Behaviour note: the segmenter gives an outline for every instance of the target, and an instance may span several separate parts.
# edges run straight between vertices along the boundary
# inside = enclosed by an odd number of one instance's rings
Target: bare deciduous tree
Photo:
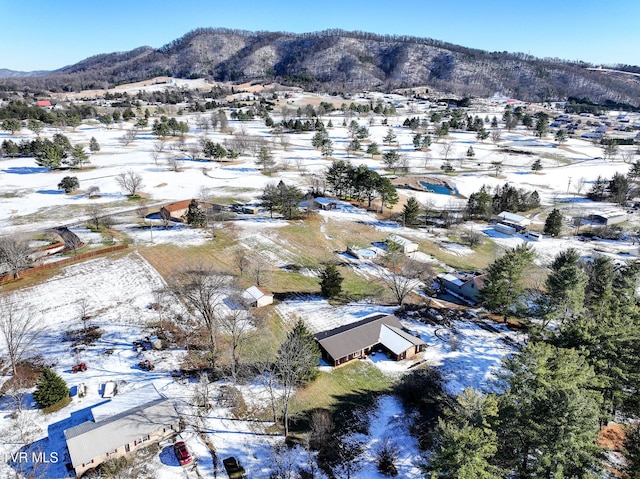
[[[92,185],[85,189],[85,193],[88,198],[92,198],[99,195],[100,191],[99,187],[95,185]]]
[[[256,286],[262,286],[266,284],[271,277],[271,266],[261,255],[255,254],[250,257],[250,274],[255,282]]]
[[[13,375],[15,376],[17,371],[17,365],[32,346],[42,332],[41,320],[29,306],[23,307],[11,302],[6,296],[0,299],[0,335],[6,348]]]
[[[90,318],[89,309],[89,301],[87,298],[83,298],[78,301],[77,306],[78,315],[83,326],[83,329],[86,330],[87,328],[87,323]]]
[[[171,155],[167,160],[167,164],[170,170],[175,172],[179,172],[180,170],[179,158],[175,155]]]
[[[217,357],[217,342],[218,326],[220,314],[219,310],[225,293],[224,288],[228,278],[213,268],[202,265],[195,265],[184,268],[170,277],[169,286],[176,296],[183,301],[185,305],[198,321],[199,325],[207,331],[211,363],[214,367]]]
[[[161,153],[165,150],[166,146],[166,142],[159,140],[153,143],[153,144],[151,156],[153,160],[156,165],[158,164],[158,159]]]
[[[91,204],[86,208],[86,212],[89,218],[89,221],[95,228],[97,231],[99,229],[101,224],[104,211],[103,210],[103,206],[99,204]]]
[[[392,251],[385,256],[377,266],[377,271],[379,276],[387,287],[392,293],[398,304],[402,305],[409,293],[419,288],[423,281],[427,276],[432,276],[430,268],[424,264],[409,258],[399,251]]]
[[[496,145],[501,141],[502,137],[502,130],[496,128],[492,130],[491,135],[492,142]]]
[[[301,477],[297,467],[299,456],[301,451],[296,448],[291,448],[284,442],[280,442],[273,445],[271,452],[271,477],[276,477],[279,479],[298,479]]]
[[[30,255],[31,253],[31,249],[27,240],[16,237],[4,237],[0,239],[0,265],[4,264],[8,271],[12,273],[15,279],[18,279],[21,272],[30,267],[33,261]]]
[[[446,140],[442,142],[442,152],[444,161],[447,161],[449,156],[452,152],[454,144],[452,140]]]
[[[138,132],[136,129],[128,129],[123,136],[119,138],[119,142],[124,146],[127,146],[136,140]]]
[[[289,418],[291,402],[297,389],[305,385],[315,377],[317,364],[320,358],[320,350],[315,340],[304,324],[302,320],[298,321],[280,346],[274,366],[277,380],[280,387],[280,411],[284,426],[285,437],[289,434]]]
[[[244,273],[250,265],[250,256],[248,251],[245,248],[239,247],[234,250],[232,258],[234,266],[238,269],[239,275],[241,278]]]
[[[235,293],[230,298],[233,306],[228,313],[220,316],[219,323],[221,331],[228,335],[231,358],[231,374],[234,381],[236,380],[239,371],[242,352],[244,346],[249,338],[249,333],[253,328],[252,317],[248,308],[243,305],[243,300],[240,294]]]
[[[143,183],[142,176],[134,170],[130,170],[121,173],[116,177],[116,181],[120,187],[126,191],[129,196],[134,196],[144,187]]]
[[[159,212],[160,216],[160,218],[165,229],[168,229],[172,221],[171,213],[165,208],[161,208]]]

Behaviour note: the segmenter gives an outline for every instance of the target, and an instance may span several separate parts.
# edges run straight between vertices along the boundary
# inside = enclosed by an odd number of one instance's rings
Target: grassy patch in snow
[[[441,247],[436,243],[424,241],[420,243],[420,251],[431,255],[440,261],[458,270],[480,270],[484,269],[495,260],[498,250],[498,246],[493,241],[485,240],[483,244],[474,249],[474,254],[460,255],[451,254],[445,249]]]
[[[215,267],[224,272],[231,273],[234,269],[232,262],[232,256],[228,249],[236,244],[227,231],[217,230],[215,239],[203,245],[185,247],[165,243],[138,249],[144,258],[166,279],[181,268],[189,264],[200,264]]]
[[[394,378],[384,374],[372,364],[359,361],[355,361],[330,372],[321,372],[318,378],[314,382],[298,392],[294,406],[294,413],[301,413],[318,408],[329,409],[363,406],[369,405],[367,399],[371,393],[381,393],[390,391],[395,382]]]
[[[340,268],[340,272],[344,279],[342,286],[342,294],[341,296],[345,298],[347,302],[364,300],[368,298],[376,298],[384,300],[388,292],[386,288],[379,282],[355,273],[352,269]],[[391,299],[390,293],[386,299]]]

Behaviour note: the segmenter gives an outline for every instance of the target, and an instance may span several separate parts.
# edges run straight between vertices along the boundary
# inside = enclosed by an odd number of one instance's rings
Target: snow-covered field
[[[129,169],[142,175],[147,206],[200,197],[202,192],[237,202],[256,202],[266,184],[282,180],[306,190],[330,163],[311,147],[312,132],[290,136],[288,149],[274,148],[274,157],[279,164],[289,163],[287,169],[265,176],[247,155],[232,163],[213,163],[187,160],[179,151],[166,150],[156,162],[151,158],[155,137],[147,131],[126,147],[119,140],[131,125],[122,122],[109,128],[88,121],[73,131],[64,131],[73,144],[87,145],[94,136],[102,149],[90,158],[90,168],[71,172],[38,167],[32,158],[0,158],[0,235],[30,234],[55,226],[70,225],[86,244],[100,245],[103,239],[82,226],[90,205],[101,205],[106,213],[123,213],[115,227],[134,243],[129,252],[116,259],[104,257],[65,267],[55,276],[39,284],[7,293],[10,302],[37,313],[44,331],[35,348],[46,364],[52,364],[72,389],[84,382],[89,393],[83,398],[75,396],[69,406],[47,416],[30,406],[15,419],[11,416],[14,406],[9,398],[0,399],[0,457],[16,451],[22,441],[65,455],[64,429],[87,419],[90,407],[103,401],[98,391],[107,380],[118,381],[120,395],[151,384],[174,402],[179,412],[195,425],[191,400],[197,384],[172,377],[185,352],[180,350],[146,351],[140,357],[131,344],[150,333],[146,326],[159,318],[149,305],[155,302],[154,291],[164,286],[164,280],[135,248],[171,243],[187,247],[203,245],[212,239],[210,232],[179,225],[170,229],[142,226],[134,211],[139,205],[128,200],[116,181],[117,175]],[[448,137],[455,145],[449,155],[458,172],[447,178],[465,198],[483,186],[510,184],[539,191],[544,209],[556,203],[567,217],[606,207],[580,198],[599,175],[609,178],[616,172],[627,173],[629,164],[599,159],[602,150],[583,140],[570,138],[561,149],[549,139],[537,139],[524,130],[505,132],[499,145],[531,152],[530,156],[507,153],[490,142],[480,143],[472,132],[453,132]],[[447,392],[454,394],[467,387],[487,389],[504,356],[515,352],[514,344],[525,340],[499,325],[492,332],[472,322],[453,321],[450,327],[436,327],[408,319],[404,326],[418,334],[429,345],[422,359],[442,372]],[[234,419],[226,407],[214,407],[198,426],[208,433],[220,457],[237,456],[254,478],[269,478],[273,445],[283,440],[266,432],[268,424]],[[398,466],[401,477],[420,477],[418,445],[409,437],[402,409],[394,397],[381,397],[370,415],[369,435],[353,439],[366,443],[363,467],[356,478],[379,478],[373,459],[376,446],[390,436],[403,438]],[[313,332],[330,329],[378,313],[393,313],[396,308],[361,302],[334,307],[321,297],[308,296],[280,301],[274,308],[287,325],[301,317]],[[474,254],[472,249],[450,241],[443,232],[410,229],[342,201],[336,210],[320,212],[326,239],[326,222],[365,224],[381,232],[437,243],[451,254],[462,257]],[[233,223],[240,245],[259,252],[276,269],[296,260],[297,254],[275,241],[278,229],[290,223],[265,215],[247,216]],[[638,256],[634,240],[580,242],[573,236],[531,242],[539,265],[547,265],[559,251],[573,246],[586,258],[596,252],[621,259]],[[389,119],[413,174],[438,175],[443,161],[442,144],[434,143],[428,153],[413,151],[411,130],[399,127],[404,117],[427,114],[426,108]],[[81,328],[80,309],[85,303],[91,323],[104,331],[95,344],[75,353],[62,336],[65,331]],[[148,463],[155,477],[166,479],[184,477],[169,444],[164,444],[161,453]],[[209,451],[191,425],[182,434],[198,462],[198,472],[212,478],[214,466]],[[328,116],[336,126],[328,131],[334,143],[334,157],[348,159],[344,150],[349,138],[339,111]],[[441,207],[466,204],[466,199],[401,189],[401,194]],[[186,142],[196,142],[203,136],[220,143],[231,135],[197,129],[197,115],[185,114],[179,118],[191,126]],[[468,224],[505,249],[528,240],[498,233],[486,224]],[[67,195],[56,188],[61,179],[68,175],[78,176],[81,191],[97,186],[101,196],[89,199],[80,191]],[[401,375],[412,362],[395,363],[378,354],[365,359],[386,374]],[[249,122],[229,121],[231,128],[264,138],[270,133],[261,120]],[[376,116],[372,126],[364,116],[357,121],[369,127],[372,137],[380,146],[387,129]],[[265,401],[260,384],[241,387],[246,403]],[[58,478],[67,475],[63,461],[49,465],[43,477]],[[368,279],[377,277],[369,263],[349,260],[357,272]],[[35,136],[25,128],[14,135],[0,131],[0,140],[31,140]],[[349,160],[382,171],[382,163],[362,154]],[[141,359],[149,359],[157,366],[151,373],[136,366]],[[417,251],[413,259],[427,263],[435,262],[432,256]],[[295,93],[292,101],[319,100],[315,95]],[[0,460],[0,476],[9,477],[14,469]],[[70,367],[85,361],[88,371],[73,375]],[[503,104],[480,114],[501,117]],[[530,164],[539,157],[545,168],[533,174]],[[490,163],[503,161],[503,170],[497,179]],[[167,159],[178,155],[179,172],[168,167]],[[471,144],[477,156],[459,160]],[[545,216],[535,215],[531,220],[540,230]],[[40,134],[47,137],[59,131],[50,127]],[[341,98],[320,97],[339,106]],[[638,224],[637,212],[630,214],[630,224]],[[299,463],[310,459],[300,452]],[[213,396],[221,385],[214,385]]]

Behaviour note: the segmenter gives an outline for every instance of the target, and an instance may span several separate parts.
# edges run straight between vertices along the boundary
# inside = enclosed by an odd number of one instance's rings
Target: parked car
[[[192,462],[192,457],[188,450],[186,445],[184,441],[179,441],[174,444],[174,451],[180,465],[183,466],[188,464]]]
[[[223,460],[223,464],[230,479],[245,479],[247,476],[244,469],[238,460],[234,457],[229,457]]]

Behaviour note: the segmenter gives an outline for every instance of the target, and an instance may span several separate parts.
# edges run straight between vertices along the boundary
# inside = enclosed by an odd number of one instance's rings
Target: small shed
[[[523,216],[513,213],[504,211],[500,213],[499,212],[498,216],[502,221],[502,222],[515,227],[519,230],[525,228],[531,224],[531,221],[527,218]]]
[[[330,198],[320,197],[316,197],[318,198],[314,198],[314,205],[318,207],[319,209],[326,210],[336,209],[337,205],[337,200]]]
[[[405,253],[409,253],[417,251],[419,247],[419,244],[408,239],[398,235],[392,234],[387,238],[386,243],[398,247],[401,251]]]
[[[273,303],[274,298],[272,293],[264,288],[259,286],[252,286],[248,288],[243,292],[242,297],[253,307],[262,307]]]
[[[535,231],[527,231],[524,236],[528,239],[532,241],[539,241],[543,238],[543,234],[539,232]]]
[[[243,205],[241,209],[242,213],[255,215],[259,213],[259,207],[255,205]]]

